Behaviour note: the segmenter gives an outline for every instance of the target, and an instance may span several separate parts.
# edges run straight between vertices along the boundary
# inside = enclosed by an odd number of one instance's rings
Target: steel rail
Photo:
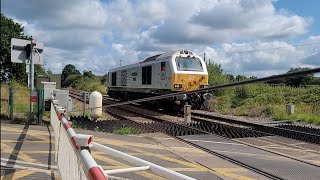
[[[245,125],[245,126],[257,128],[256,130],[260,132],[275,135],[286,137],[288,138],[302,140],[297,136],[305,136],[307,137],[303,139],[309,140],[308,139],[310,140],[305,142],[310,142],[316,144],[320,144],[320,135],[306,132],[289,129],[279,127],[269,126],[261,124],[250,122],[237,120],[229,118],[227,118],[211,115],[204,114],[200,113],[192,112],[193,117],[194,116],[198,116],[210,119],[217,120],[229,123],[237,124],[241,125]],[[289,137],[285,136],[281,133],[280,134],[276,133],[274,133],[278,131],[278,132],[281,131],[285,134],[297,134],[296,138]],[[261,129],[265,130],[266,131],[261,131]],[[201,120],[204,121],[209,121],[207,120]]]
[[[114,115],[118,118],[123,120],[132,121],[145,127],[147,127],[155,132],[161,133],[166,135],[197,148],[216,156],[223,159],[233,163],[262,175],[271,179],[278,180],[282,180],[282,178],[254,167],[232,158],[222,154],[203,147],[189,141],[183,139],[177,136],[166,133],[156,128],[152,127],[149,126],[149,124],[145,124],[138,122],[135,121],[122,115],[115,113],[111,113]],[[148,118],[149,119],[160,122],[166,121],[166,123],[169,123],[177,125],[182,125],[176,123],[165,120],[160,119],[155,117],[140,113],[126,109],[123,110],[125,110]],[[196,130],[205,134],[213,134],[199,129],[195,128],[191,128]],[[230,139],[225,137],[214,134],[215,135],[223,138]],[[109,110],[104,109],[108,112],[110,112],[110,110]]]

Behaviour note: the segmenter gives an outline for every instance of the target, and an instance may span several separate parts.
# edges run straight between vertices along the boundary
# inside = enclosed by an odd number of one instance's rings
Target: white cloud
[[[206,57],[212,61],[222,64],[223,68],[227,73],[238,74],[242,74],[250,76],[263,76],[277,74],[286,72],[292,67],[307,67],[305,66],[313,67],[320,64],[318,60],[320,53],[320,44],[314,44],[311,46],[294,46],[289,44],[285,42],[277,41],[265,42],[255,41],[257,42],[241,43],[226,43],[217,48],[206,47],[198,49],[195,49],[195,51],[201,53],[206,51]],[[301,44],[306,41],[301,41],[300,44]],[[311,37],[307,39],[313,39]]]
[[[288,44],[286,40],[306,33],[309,26],[313,21],[311,17],[303,17],[283,9],[275,9],[271,0],[262,1],[254,0],[179,0],[175,1],[169,0],[139,0],[135,1],[121,0],[114,1],[84,0],[59,0],[51,1],[31,0],[27,1],[9,0],[2,1],[3,13],[21,23],[25,28],[25,32],[45,44],[45,57],[46,67],[58,73],[66,64],[73,63],[80,71],[90,70],[98,74],[104,74],[109,69],[119,65],[120,58],[123,64],[132,63],[158,53],[179,49],[191,49],[201,54],[207,52],[207,57],[221,64],[227,72],[231,73],[261,75],[288,70],[291,66],[308,65],[314,65],[318,63],[311,57],[318,57],[319,47],[313,46],[297,48]],[[241,53],[229,53],[231,52],[273,48],[276,47],[287,47],[282,49]],[[311,36],[300,43],[311,43],[320,41],[320,36]]]

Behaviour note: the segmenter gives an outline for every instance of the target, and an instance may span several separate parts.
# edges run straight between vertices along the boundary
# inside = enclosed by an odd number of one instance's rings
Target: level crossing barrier
[[[78,134],[74,131],[65,117],[66,110],[62,107],[58,106],[58,100],[53,99],[51,106],[51,124],[54,130],[55,144],[55,161],[57,163],[61,179],[80,180],[88,179],[93,180],[107,180],[109,175],[148,170],[167,179],[174,179],[180,180],[184,179],[189,180],[193,180],[195,179],[144,160],[119,151],[93,141],[93,136],[90,135]],[[91,148],[104,152],[109,156],[121,159],[139,167],[131,167],[122,169],[106,170],[99,166],[91,155]]]

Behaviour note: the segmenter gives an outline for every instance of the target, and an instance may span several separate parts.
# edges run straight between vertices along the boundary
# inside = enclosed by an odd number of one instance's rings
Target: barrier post
[[[186,104],[184,106],[184,122],[187,123],[191,123],[191,105],[188,105],[187,101]]]

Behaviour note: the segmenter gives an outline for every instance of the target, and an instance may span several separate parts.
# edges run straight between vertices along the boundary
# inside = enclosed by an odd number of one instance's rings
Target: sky
[[[36,41],[43,42],[45,46],[44,53],[45,68],[51,70],[55,73],[60,73],[65,65],[74,64],[80,71],[89,70],[98,76],[107,73],[109,69],[119,66],[121,61],[122,65],[138,62],[150,56],[165,52],[183,49],[191,50],[200,55],[206,54],[206,60],[221,64],[225,72],[230,74],[263,77],[287,72],[290,68],[303,67],[315,68],[320,66],[320,14],[317,9],[320,5],[320,1],[316,0],[303,1],[299,0],[130,0],[56,0],[52,1],[34,0],[1,0],[1,12],[6,16],[23,25],[25,34],[32,35]]]

